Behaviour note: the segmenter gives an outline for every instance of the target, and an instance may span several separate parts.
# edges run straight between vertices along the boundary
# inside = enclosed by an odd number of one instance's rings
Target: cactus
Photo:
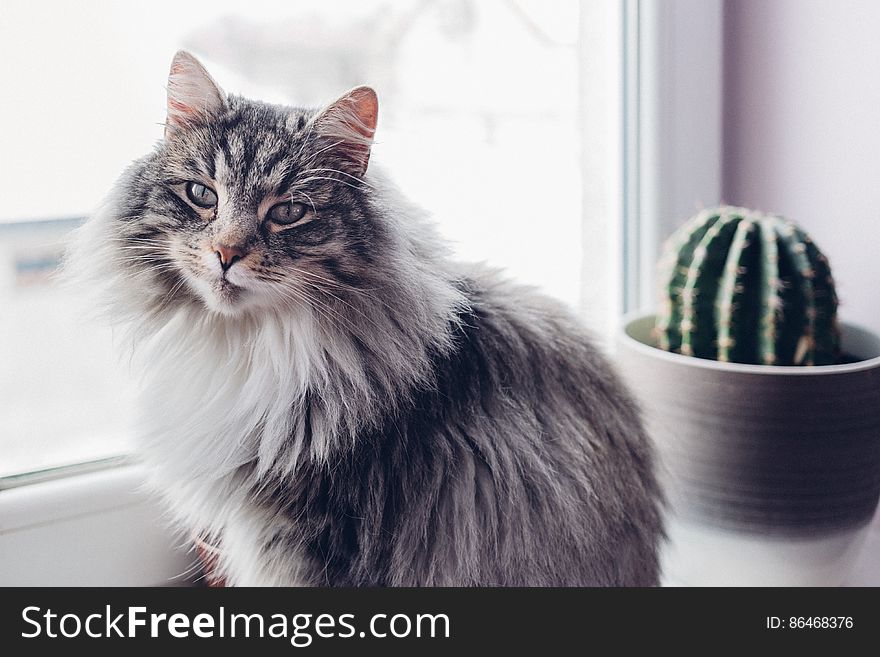
[[[837,298],[828,260],[800,228],[783,218],[736,207],[722,207],[702,211],[672,235],[666,244],[660,263],[661,302],[655,328],[657,346],[663,349],[697,357],[742,363],[773,365],[824,365],[839,362],[839,332],[836,319]]]

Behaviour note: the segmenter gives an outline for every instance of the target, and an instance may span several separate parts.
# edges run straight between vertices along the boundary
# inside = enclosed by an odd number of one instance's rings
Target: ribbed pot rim
[[[863,359],[852,363],[832,365],[804,366],[785,366],[748,364],[725,362],[684,355],[663,350],[632,335],[645,323],[654,324],[655,314],[650,312],[638,311],[624,315],[621,328],[618,332],[618,341],[628,349],[654,359],[664,360],[672,364],[711,370],[774,376],[819,376],[860,372],[880,367],[880,336],[866,328],[847,322],[841,322],[843,349],[853,342],[874,343],[861,351],[872,351],[876,354],[867,358],[861,353],[852,354]]]

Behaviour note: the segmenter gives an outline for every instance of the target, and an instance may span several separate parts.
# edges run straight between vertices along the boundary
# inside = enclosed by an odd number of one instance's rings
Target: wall
[[[835,271],[841,303],[840,317],[880,329],[880,129],[880,3],[865,0],[725,0],[723,198],[726,202],[781,213],[800,222],[829,256]]]

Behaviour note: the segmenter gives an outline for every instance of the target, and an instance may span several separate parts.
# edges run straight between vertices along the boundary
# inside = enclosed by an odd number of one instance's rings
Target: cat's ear
[[[174,57],[170,69],[167,88],[167,116],[165,126],[165,138],[170,136],[177,130],[207,123],[226,109],[225,94],[200,62],[192,55],[185,51],[178,51]]]
[[[312,121],[314,133],[335,141],[331,149],[343,158],[353,173],[359,176],[366,173],[378,117],[378,100],[375,91],[371,87],[361,86],[353,89],[319,112]]]

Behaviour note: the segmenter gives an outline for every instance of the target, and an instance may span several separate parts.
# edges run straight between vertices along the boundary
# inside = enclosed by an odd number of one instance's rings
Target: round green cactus
[[[837,298],[828,260],[798,226],[780,217],[734,207],[721,207],[702,211],[672,235],[666,244],[660,263],[661,301],[656,323],[657,346],[663,349],[697,357],[742,363],[774,365],[824,365],[837,363],[839,355],[839,332],[836,318]]]

